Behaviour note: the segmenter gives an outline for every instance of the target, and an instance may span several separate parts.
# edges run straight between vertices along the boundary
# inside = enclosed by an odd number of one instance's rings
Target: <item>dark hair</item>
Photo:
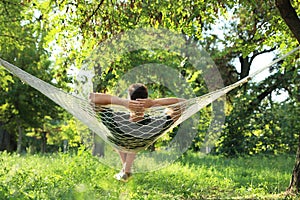
[[[130,85],[128,89],[129,96],[131,100],[142,99],[148,98],[148,90],[146,86],[140,83],[137,83]]]

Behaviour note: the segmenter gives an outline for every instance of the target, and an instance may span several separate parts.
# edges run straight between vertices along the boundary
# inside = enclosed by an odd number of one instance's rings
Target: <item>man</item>
[[[111,110],[107,108],[103,107],[100,111],[100,116],[103,122],[112,133],[115,137],[120,137],[118,145],[122,146],[125,149],[129,150],[127,151],[118,150],[122,163],[123,167],[121,171],[114,176],[117,180],[126,181],[133,175],[131,170],[136,154],[130,150],[130,149],[143,148],[143,137],[136,137],[141,139],[140,141],[133,145],[128,144],[127,140],[121,141],[123,136],[124,139],[127,135],[124,130],[128,130],[128,127],[133,129],[138,126],[150,124],[152,120],[149,116],[145,116],[145,109],[155,106],[166,106],[174,104],[185,100],[178,98],[161,98],[152,100],[148,98],[148,91],[146,86],[140,83],[136,83],[131,85],[128,89],[128,99],[123,99],[112,95],[100,93],[91,93],[89,98],[91,102],[98,106],[113,105],[117,105],[122,106],[129,109],[130,113],[127,118],[127,122],[121,122],[123,123],[127,123],[127,129],[119,127],[124,125],[113,120],[117,119],[118,114],[113,114]],[[157,126],[164,125],[160,129],[158,134],[153,134],[155,135],[149,139],[155,139],[163,132],[181,116],[181,108],[177,106],[165,109],[165,120],[157,120],[160,124]],[[140,136],[140,133],[136,133],[136,135]],[[136,146],[139,144],[141,146]],[[112,142],[116,143],[115,141]]]

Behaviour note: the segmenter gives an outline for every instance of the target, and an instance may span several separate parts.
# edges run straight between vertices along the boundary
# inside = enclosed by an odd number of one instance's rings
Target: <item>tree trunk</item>
[[[15,140],[11,138],[11,136],[6,130],[1,128],[2,124],[0,122],[0,151],[6,151],[4,150],[11,152],[15,150],[15,144]]]
[[[67,153],[69,149],[69,144],[68,140],[64,139],[66,140],[63,140],[63,153]]]
[[[1,151],[5,150],[5,146],[6,146],[5,142],[4,138],[5,140],[5,131],[1,129],[1,122],[0,124],[0,151]]]
[[[295,10],[292,6],[290,0],[276,0],[276,7],[277,7],[279,11],[281,16],[287,25],[298,41],[300,44],[300,20]]]
[[[286,191],[290,194],[291,193],[297,193],[299,192],[300,184],[300,133],[299,135],[298,144],[298,148],[296,156],[296,163],[295,163],[292,175],[289,186]]]
[[[10,134],[10,133],[3,129],[2,130],[0,125],[0,151],[5,151],[12,152],[16,151],[17,145],[16,138]]]
[[[295,194],[299,193],[300,185],[300,131],[299,133],[298,140],[298,144],[296,156],[296,159],[290,182],[290,183],[286,191],[288,195],[289,194]],[[299,106],[300,104],[300,99],[297,98],[299,97],[297,94],[296,99],[297,102]]]
[[[47,141],[47,137],[46,136],[47,132],[44,131],[40,134],[42,134],[41,137],[42,142],[41,143],[41,153],[45,153],[46,151]]]
[[[93,156],[104,157],[104,151],[105,143],[98,135],[94,133],[94,140],[92,154]]]
[[[17,153],[21,153],[22,151],[22,139],[23,133],[22,128],[20,123],[18,123],[18,136],[17,149]]]
[[[250,60],[250,58],[248,56],[244,58],[241,55],[239,58],[241,64],[241,68],[240,79],[242,79],[249,75],[250,69],[250,67],[252,63]]]

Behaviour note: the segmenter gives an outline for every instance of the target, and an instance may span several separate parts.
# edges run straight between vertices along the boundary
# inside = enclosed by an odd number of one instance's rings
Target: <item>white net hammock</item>
[[[18,77],[24,82],[28,84],[52,100],[70,113],[103,139],[103,140],[119,150],[130,152],[138,152],[145,149],[169,131],[191,117],[200,110],[226,94],[230,91],[247,82],[253,77],[291,54],[300,48],[298,47],[281,57],[267,65],[262,67],[258,70],[250,75],[235,83],[226,87],[222,88],[199,97],[191,98],[173,105],[157,107],[152,107],[146,110],[145,111],[145,118],[138,122],[131,122],[129,119],[129,110],[123,107],[117,106],[108,106],[99,108],[88,100],[65,92],[62,90],[28,73],[0,58],[0,64],[10,72]],[[170,118],[166,113],[166,109],[180,110],[180,115],[176,121]]]

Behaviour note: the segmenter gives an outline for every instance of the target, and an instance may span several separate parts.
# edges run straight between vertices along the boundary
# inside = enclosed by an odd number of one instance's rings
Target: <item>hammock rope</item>
[[[300,49],[300,46],[291,51],[270,63],[262,67],[253,73],[237,82],[199,97],[192,98],[172,105],[161,107],[154,107],[150,108],[145,111],[145,119],[141,123],[129,122],[129,112],[126,108],[115,106],[109,106],[100,108],[93,104],[88,100],[68,93],[30,74],[8,62],[0,58],[0,64],[10,72],[21,79],[21,80],[37,90],[49,98],[70,113],[103,139],[106,142],[118,149],[124,151],[137,152],[145,149],[163,135],[189,118],[200,110],[226,94],[232,90],[244,84],[260,73],[276,63],[282,60]],[[175,122],[167,116],[165,112],[166,109],[180,109],[180,117]],[[102,109],[101,113],[98,109]]]

